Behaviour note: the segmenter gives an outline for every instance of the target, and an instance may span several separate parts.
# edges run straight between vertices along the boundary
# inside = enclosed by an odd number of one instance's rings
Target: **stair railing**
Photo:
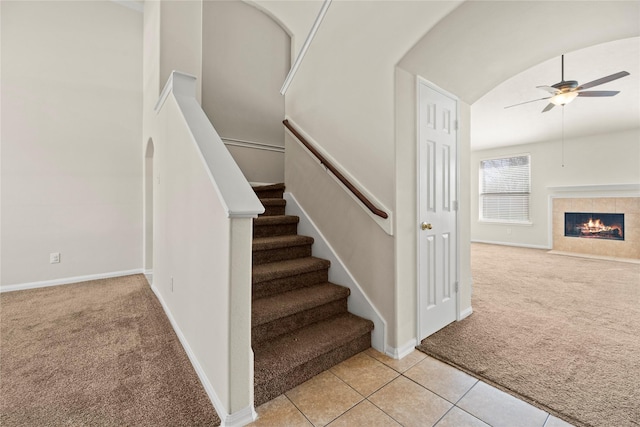
[[[347,189],[374,214],[384,219],[388,219],[388,214],[384,211],[376,206],[359,190],[329,161],[299,132],[290,124],[288,120],[284,120],[283,123],[288,130],[319,160],[321,164],[325,166]]]

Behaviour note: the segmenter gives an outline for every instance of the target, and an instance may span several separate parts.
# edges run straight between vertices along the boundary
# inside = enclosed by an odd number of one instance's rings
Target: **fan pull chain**
[[[561,129],[562,147],[561,161],[562,165],[560,165],[564,168],[565,167],[564,160],[565,153],[564,140],[564,109],[565,105],[561,105],[562,117]]]

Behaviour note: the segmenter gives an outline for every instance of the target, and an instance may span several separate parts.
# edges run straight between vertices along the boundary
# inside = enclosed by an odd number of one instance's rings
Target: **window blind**
[[[515,222],[529,222],[530,174],[530,155],[484,160],[480,162],[480,220]]]

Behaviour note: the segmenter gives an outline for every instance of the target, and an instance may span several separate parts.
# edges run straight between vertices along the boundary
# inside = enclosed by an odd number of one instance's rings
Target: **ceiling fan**
[[[564,54],[561,57],[561,82],[548,86],[537,86],[537,88],[547,91],[551,96],[523,102],[505,107],[509,108],[533,102],[550,99],[550,103],[542,110],[543,113],[551,110],[554,106],[559,105],[563,106],[567,104],[577,97],[608,97],[615,96],[620,91],[586,91],[584,90],[630,75],[625,71],[621,71],[617,73],[594,80],[590,82],[579,85],[578,81],[572,80],[564,81]]]

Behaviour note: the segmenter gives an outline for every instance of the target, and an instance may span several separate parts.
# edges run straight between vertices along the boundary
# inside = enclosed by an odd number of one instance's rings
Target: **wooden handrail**
[[[377,207],[364,195],[337,169],[316,149],[291,125],[288,120],[284,120],[283,123],[288,130],[319,160],[321,164],[331,171],[338,180],[343,184],[374,214],[384,219],[388,218],[388,214]]]

